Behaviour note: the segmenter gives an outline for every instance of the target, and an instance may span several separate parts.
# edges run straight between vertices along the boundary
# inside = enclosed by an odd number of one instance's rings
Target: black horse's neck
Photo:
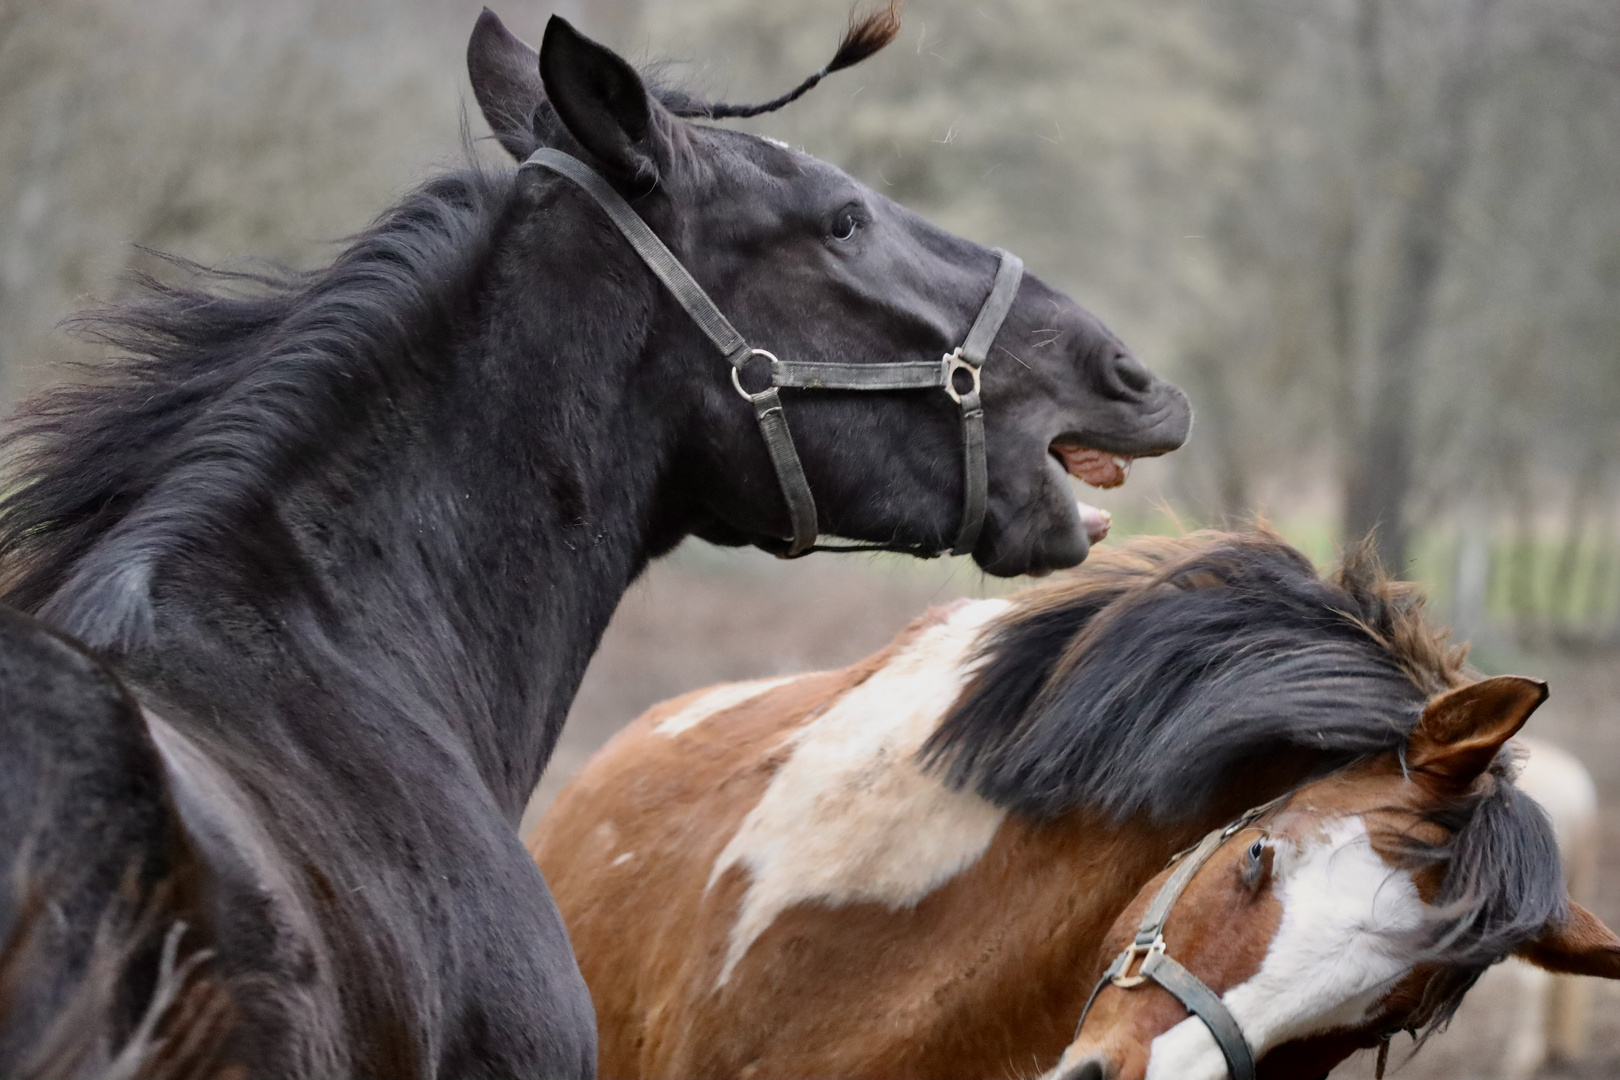
[[[525,206],[509,179],[476,174],[437,181],[408,198],[326,270],[274,285],[269,296],[237,299],[173,288],[142,307],[111,311],[102,331],[149,358],[119,385],[72,389],[24,421],[18,437],[36,439],[34,486],[10,504],[4,546],[31,555],[32,572],[9,595],[122,658],[125,672],[156,702],[255,761],[277,756],[325,764],[445,751],[480,777],[513,821],[542,769],[587,661],[623,591],[648,560],[684,535],[680,495],[669,481],[680,422],[675,396],[649,373],[651,354],[686,338],[678,329],[651,343],[661,296],[575,215]]]
[[[385,672],[388,685],[412,688],[396,706],[401,716],[434,719],[463,740],[506,815],[515,821],[546,762],[591,654],[625,590],[647,562],[681,537],[677,513],[659,500],[673,460],[675,423],[666,399],[650,399],[633,374],[643,367],[651,289],[639,287],[603,297],[619,311],[644,306],[634,324],[566,328],[567,319],[530,308],[516,316],[502,283],[507,274],[535,268],[504,265],[499,254],[483,303],[503,313],[461,340],[448,364],[455,374],[404,441],[356,467],[377,477],[371,487],[323,522],[299,508],[302,492],[289,493],[287,514],[298,518],[318,581],[288,601],[314,616],[308,626],[365,672]],[[508,383],[512,369],[528,369],[523,386]],[[527,363],[488,360],[515,350]],[[331,499],[313,500],[325,516]]]

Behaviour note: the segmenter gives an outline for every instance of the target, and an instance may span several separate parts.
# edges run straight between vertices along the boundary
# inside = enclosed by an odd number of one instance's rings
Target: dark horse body
[[[591,1076],[596,1048],[592,1010],[552,900],[512,829],[546,762],[586,664],[622,592],[649,561],[692,533],[733,544],[784,536],[787,514],[752,416],[705,340],[584,195],[560,177],[472,171],[434,180],[385,214],[327,269],[296,277],[235,280],[236,290],[153,285],[145,301],[103,314],[91,327],[127,356],[92,384],[53,391],[27,406],[11,439],[19,460],[0,514],[7,601],[89,644],[109,666],[24,615],[0,620],[0,852],[10,887],[0,894],[0,1072],[9,1077],[90,1074],[312,1076]],[[475,91],[502,144],[520,159],[544,142],[583,157],[627,195],[744,333],[785,357],[863,362],[936,358],[960,341],[996,270],[993,253],[935,229],[823,163],[757,138],[685,122],[681,115],[726,115],[678,94],[650,95],[629,65],[554,20],[539,57],[485,13],[468,51]],[[991,504],[974,558],[993,573],[1038,571],[1083,560],[1088,543],[1058,460],[1079,446],[1121,456],[1167,452],[1186,438],[1187,405],[1072,301],[1027,277],[984,374]],[[963,500],[958,422],[944,394],[789,395],[791,421],[827,533],[939,550],[949,544]],[[881,21],[852,29],[856,60],[893,36]],[[1057,327],[1063,345],[1034,352],[1022,346]]]

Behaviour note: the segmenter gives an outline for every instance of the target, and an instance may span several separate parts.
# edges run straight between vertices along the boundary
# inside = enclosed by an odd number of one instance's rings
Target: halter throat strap
[[[1256,1080],[1254,1054],[1235,1019],[1218,994],[1167,954],[1162,931],[1174,906],[1198,872],[1227,840],[1252,824],[1284,800],[1280,797],[1250,810],[1236,820],[1205,835],[1195,847],[1175,857],[1176,868],[1151,901],[1130,944],[1110,965],[1090,994],[1076,1029],[1076,1040],[1100,992],[1110,984],[1129,989],[1151,980],[1169,992],[1209,1030],[1227,1063],[1230,1080]]]
[[[998,248],[999,263],[995,281],[962,345],[941,360],[864,364],[781,361],[768,351],[751,347],[669,249],[617,191],[587,164],[558,149],[546,147],[535,151],[521,166],[543,168],[564,176],[592,197],[644,262],[730,364],[735,390],[751,404],[788,510],[792,536],[785,541],[760,545],[781,557],[792,558],[818,550],[888,550],[928,557],[940,554],[940,550],[896,544],[820,544],[819,516],[787,423],[779,388],[873,391],[942,388],[959,406],[963,434],[964,498],[962,518],[950,554],[971,554],[981,531],[988,503],[988,478],[979,372],[1014,300],[1024,271],[1019,258]],[[760,391],[745,390],[741,377],[757,358],[764,361],[768,384]]]

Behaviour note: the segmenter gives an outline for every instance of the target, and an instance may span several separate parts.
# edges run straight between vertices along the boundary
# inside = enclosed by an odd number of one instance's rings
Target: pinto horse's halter
[[[540,148],[522,164],[560,173],[593,197],[639,255],[732,366],[732,385],[753,408],[789,512],[793,537],[766,549],[789,559],[817,550],[888,550],[926,556],[940,555],[941,550],[893,544],[818,544],[818,519],[815,504],[785,418],[779,388],[885,391],[915,389],[942,389],[959,407],[963,432],[965,485],[963,516],[950,554],[970,554],[977,542],[987,508],[988,484],[980,373],[992,342],[1009,311],[1022,278],[1022,261],[999,248],[1000,263],[993,285],[962,345],[938,361],[864,363],[782,361],[766,350],[751,347],[665,245],[615,189],[585,163],[555,148]],[[755,366],[768,381],[763,390],[749,391],[741,381]]]
[[[1236,1021],[1217,993],[1167,954],[1162,930],[1175,904],[1195,876],[1226,841],[1255,822],[1281,802],[1286,796],[1253,808],[1234,821],[1207,834],[1196,847],[1175,857],[1178,865],[1150,903],[1132,941],[1104,973],[1088,999],[1075,1033],[1076,1041],[1100,992],[1110,984],[1127,989],[1152,981],[1158,983],[1204,1023],[1226,1059],[1230,1080],[1256,1080],[1256,1069],[1252,1051]]]

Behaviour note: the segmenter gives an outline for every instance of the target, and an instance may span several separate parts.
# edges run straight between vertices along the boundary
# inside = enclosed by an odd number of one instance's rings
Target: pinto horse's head
[[[544,145],[584,159],[630,201],[750,343],[789,362],[936,362],[960,345],[992,286],[997,254],[942,230],[820,160],[773,141],[692,121],[746,115],[786,102],[822,75],[877,51],[899,30],[893,9],[852,25],[834,61],[794,93],[762,107],[713,106],[672,91],[650,91],[633,66],[554,16],[536,53],[485,11],[469,44],[469,68],[478,102],[501,144],[520,161]],[[1131,459],[1173,451],[1187,439],[1192,414],[1181,391],[1155,377],[1101,322],[1070,298],[1026,275],[982,373],[989,505],[973,556],[991,574],[1036,573],[1079,563],[1106,529],[1105,515],[1074,500],[1065,473],[1104,487],[1122,482]],[[963,431],[952,399],[939,391],[785,391],[786,414],[826,534],[929,551],[951,547],[964,507]],[[623,335],[642,334],[642,391],[683,421],[676,463],[698,495],[684,510],[689,530],[721,543],[767,543],[788,534],[788,513],[751,408],[732,387],[730,368],[671,297],[659,293],[650,312],[622,310]],[[598,281],[652,280],[598,211],[563,180],[528,169],[531,214],[556,230],[558,204],[583,207],[604,254]]]
[[[1229,837],[1193,878],[1164,922],[1164,952],[1217,994],[1252,1050],[1260,1078],[1321,1077],[1357,1049],[1375,1046],[1398,1031],[1418,1031],[1447,1018],[1483,969],[1513,953],[1551,971],[1620,978],[1620,939],[1566,896],[1555,842],[1544,814],[1509,779],[1504,744],[1545,697],[1545,683],[1498,676],[1432,698],[1401,754],[1383,754],[1303,787],[1273,810]],[[1223,1080],[1229,1067],[1209,1029],[1163,988],[1150,981],[1124,988],[1108,983],[1051,1077],[1055,1080]],[[1170,870],[1150,883],[1114,925],[1105,952],[1122,951]]]

